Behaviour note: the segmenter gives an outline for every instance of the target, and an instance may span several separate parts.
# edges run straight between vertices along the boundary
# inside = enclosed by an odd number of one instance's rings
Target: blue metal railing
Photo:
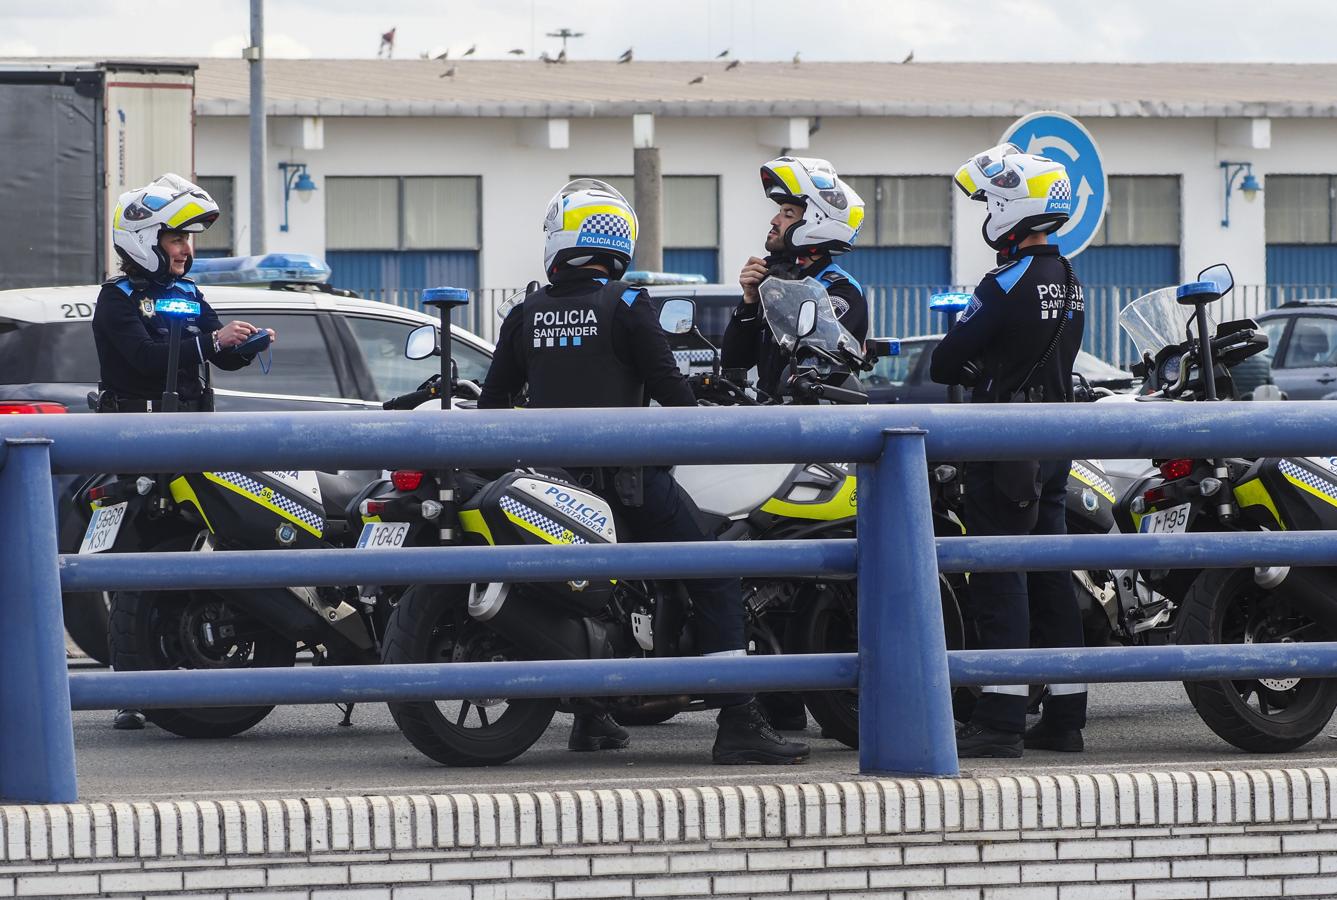
[[[1300,566],[1337,565],[1337,533],[933,538],[928,499],[927,460],[1102,456],[1320,455],[1337,446],[1337,407],[1323,403],[1247,404],[1124,404],[1055,407],[926,406],[922,407],[508,411],[456,413],[314,413],[91,417],[11,416],[0,424],[0,681],[0,798],[17,801],[71,801],[77,796],[70,709],[462,698],[484,694],[520,697],[859,688],[861,771],[952,775],[957,771],[949,692],[951,683],[1011,683],[1320,675],[1337,672],[1337,644],[1310,644],[945,652],[937,571],[1033,568],[1228,567],[1281,563]],[[59,592],[65,590],[541,580],[605,576],[647,578],[851,573],[859,579],[859,653],[775,658],[543,662],[186,672],[66,673]],[[411,549],[380,551],[276,551],[251,554],[240,569],[224,554],[145,554],[58,556],[49,478],[53,472],[277,469],[464,466],[794,462],[838,459],[859,464],[858,540]]]

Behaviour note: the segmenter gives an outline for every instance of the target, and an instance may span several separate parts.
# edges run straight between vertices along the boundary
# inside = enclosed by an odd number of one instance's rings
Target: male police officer
[[[769,329],[763,326],[758,287],[769,275],[787,279],[815,278],[825,286],[839,321],[861,343],[868,333],[868,308],[859,283],[832,261],[832,257],[850,251],[864,218],[864,203],[857,193],[837,176],[830,163],[821,159],[780,157],[761,167],[761,182],[767,196],[779,205],[765,242],[766,258],[750,257],[738,276],[744,299],[734,311],[722,339],[722,364],[727,367],[758,368],[758,387],[770,396],[778,396],[783,388],[781,382],[788,359],[772,339]]]
[[[584,178],[567,184],[551,199],[544,222],[547,285],[529,294],[504,320],[479,403],[480,408],[506,408],[528,384],[528,406],[535,408],[632,407],[645,405],[647,395],[665,406],[696,406],[693,392],[678,368],[646,293],[618,280],[632,259],[637,230],[635,213],[622,195],[603,182]],[[595,469],[571,472],[586,486],[603,492],[639,541],[708,541],[691,513],[691,503],[666,468],[645,468],[639,498],[603,482],[606,474]],[[754,698],[748,695],[720,696],[719,726],[712,754],[716,763],[798,763],[808,757],[807,745],[786,740],[772,729]],[[697,646],[703,655],[741,655],[746,654],[740,582],[736,578],[690,581]],[[625,748],[630,736],[607,715],[578,714],[567,746],[574,751]]]
[[[1072,186],[1062,165],[1005,144],[977,155],[958,170],[954,181],[971,198],[988,203],[982,230],[985,241],[998,252],[1000,265],[985,276],[960,320],[936,348],[931,361],[931,377],[939,383],[972,385],[974,402],[1063,402],[1071,400],[1073,363],[1081,343],[1084,319],[1082,291],[1069,263],[1048,240],[1072,214]],[[981,648],[1081,647],[1084,637],[1069,572],[975,573],[970,580],[969,605]],[[970,464],[966,478],[965,525],[971,535],[1065,534],[1064,505],[1069,459],[1034,462]],[[1081,751],[1086,708],[1085,685],[1053,685],[1040,724],[1025,732],[1026,685],[985,686],[969,722],[957,731],[959,757],[1020,757],[1024,748]]]
[[[97,412],[146,412],[157,408],[167,387],[170,324],[154,312],[154,300],[173,299],[199,302],[200,314],[183,337],[179,353],[178,390],[180,411],[208,411],[213,407],[199,375],[200,366],[210,362],[226,370],[240,369],[252,360],[232,351],[259,329],[247,322],[233,321],[224,326],[187,274],[193,261],[192,234],[204,231],[217,219],[220,210],[207,191],[170,172],[143,188],[122,194],[113,217],[113,244],[121,263],[122,275],[103,284],[91,322],[100,366]],[[143,728],[145,715],[137,709],[118,710],[113,726],[124,731]]]

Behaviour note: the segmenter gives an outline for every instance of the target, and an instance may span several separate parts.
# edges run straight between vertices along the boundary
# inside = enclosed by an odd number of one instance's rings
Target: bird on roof
[[[800,65],[801,61],[800,56],[800,52],[796,51],[792,59],[792,64],[796,66]]]
[[[449,55],[449,47],[440,54],[431,58],[438,60],[446,60]]]
[[[476,52],[477,48],[477,44],[473,43],[462,55],[463,57],[467,57],[472,55]]]
[[[567,60],[567,56],[565,46],[560,52],[556,60],[557,63],[565,63]]]
[[[714,57],[717,59],[722,59],[727,58],[731,51],[727,48],[718,54]]]
[[[633,59],[633,48],[630,47],[620,55],[617,61],[619,63],[630,63]]]
[[[700,75],[688,82],[692,85],[703,83],[706,79],[706,75]]]
[[[457,71],[457,66],[452,66],[448,69],[437,77],[441,78],[452,77],[456,75]]]
[[[913,48],[906,57],[902,60],[902,64],[904,64],[912,62],[914,58],[914,53]]]
[[[728,71],[735,69],[741,66],[742,63],[741,60],[733,60],[727,65],[725,70]]]
[[[519,48],[515,48],[507,51],[509,55],[521,56],[525,55],[526,50]]]
[[[392,27],[389,31],[382,34],[380,38],[380,45],[377,52],[377,56],[389,58],[393,56],[395,38],[397,27]]]

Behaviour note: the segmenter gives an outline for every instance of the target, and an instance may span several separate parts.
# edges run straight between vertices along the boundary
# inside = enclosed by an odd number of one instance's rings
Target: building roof
[[[1337,65],[1309,64],[910,63],[746,62],[729,71],[725,62],[644,62],[578,61],[554,65],[534,60],[464,60],[270,59],[264,62],[269,115],[306,116],[616,117],[646,112],[664,116],[814,116],[1013,117],[1044,108],[1085,117],[1327,117],[1337,115]],[[196,105],[201,116],[235,116],[249,113],[249,79],[246,60],[198,59]]]

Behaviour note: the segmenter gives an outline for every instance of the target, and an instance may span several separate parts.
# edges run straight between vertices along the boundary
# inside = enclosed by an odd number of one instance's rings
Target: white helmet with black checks
[[[634,210],[622,194],[606,183],[593,179],[578,179],[568,183],[553,197],[548,206],[543,225],[545,237],[545,269],[550,278],[563,267],[600,263],[607,266],[613,278],[620,278],[626,270],[634,254],[638,225]]]
[[[200,187],[177,175],[169,173],[162,176],[146,187],[122,193],[113,215],[113,244],[119,256],[143,270],[152,281],[167,283],[173,278],[169,261],[159,245],[160,235],[163,231],[197,233],[209,228],[219,215],[219,207],[210,195]]]
[[[822,159],[810,158],[779,157],[761,166],[761,181],[767,196],[779,204],[801,205],[804,209],[803,217],[788,228],[782,236],[787,249],[795,252],[814,251],[835,255],[850,251],[864,219],[864,201],[852,188],[837,176],[830,162]]]
[[[1064,165],[1040,156],[1025,154],[1015,144],[1006,143],[977,154],[958,169],[954,181],[971,199],[987,203],[988,213],[981,228],[984,239],[995,250],[1005,250],[1032,234],[1056,232],[1072,215],[1074,193]]]

